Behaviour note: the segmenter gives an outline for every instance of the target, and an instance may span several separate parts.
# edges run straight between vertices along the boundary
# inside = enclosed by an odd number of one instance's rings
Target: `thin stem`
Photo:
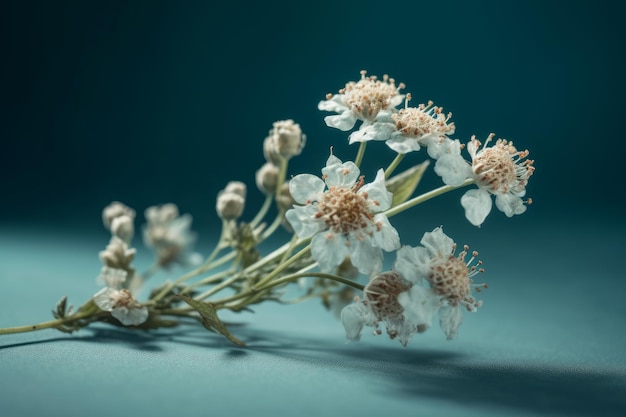
[[[448,185],[437,188],[421,195],[413,198],[388,210],[384,213],[387,217],[391,217],[408,209],[422,203],[435,197],[456,189],[464,187],[473,183],[475,181],[472,179],[466,179],[461,185],[457,186],[450,186]]]
[[[228,303],[249,297],[277,286],[292,282],[300,278],[312,277],[313,278],[320,278],[332,280],[352,287],[362,291],[364,289],[364,285],[354,281],[338,276],[330,274],[318,272],[306,272],[302,273],[298,273],[292,274],[275,280],[262,286],[257,286],[244,293],[236,294],[218,301],[213,304],[218,308],[224,308]]]
[[[283,220],[285,211],[281,209],[277,215],[273,222],[263,233],[260,238],[258,243],[259,243],[265,240],[271,236],[281,224]]]
[[[265,199],[262,206],[256,216],[251,220],[249,224],[253,229],[257,226],[267,213],[273,199],[273,195],[272,194],[268,194]]]
[[[257,283],[257,286],[261,286],[269,282],[277,276],[291,265],[304,256],[310,251],[312,245],[308,245],[302,249],[287,260],[283,262],[270,273],[267,275]]]
[[[19,326],[6,328],[0,328],[0,335],[22,333],[46,329],[53,328],[59,329],[60,326],[71,323],[74,321],[91,316],[93,316],[98,313],[90,309],[83,312],[78,312],[71,316],[64,318],[53,320],[32,325]]]
[[[403,159],[405,155],[406,154],[397,154],[396,156],[385,171],[385,178],[389,178],[390,176],[398,166]]]
[[[195,288],[213,283],[214,282],[219,281],[232,274],[235,272],[235,268],[232,267],[227,270],[223,271],[219,273],[216,273],[204,278],[201,280],[192,284],[190,284],[185,288],[178,293],[180,294],[185,294],[191,291]]]
[[[354,162],[358,168],[361,164],[365,153],[365,150],[367,145],[367,141],[362,141],[364,142],[360,142],[360,144],[357,153],[357,154]]]

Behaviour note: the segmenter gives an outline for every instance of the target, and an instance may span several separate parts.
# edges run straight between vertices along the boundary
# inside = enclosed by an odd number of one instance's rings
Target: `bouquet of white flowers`
[[[462,187],[471,187],[460,199],[468,221],[479,227],[491,211],[493,194],[497,208],[509,217],[523,213],[532,200],[523,198],[534,168],[527,151],[518,151],[512,142],[489,135],[483,144],[473,136],[466,145],[450,137],[456,131],[450,115],[431,102],[410,107],[411,95],[400,93],[406,86],[385,75],[381,80],[362,71],[360,80],[348,83],[335,94],[328,94],[317,108],[334,113],[325,117],[327,126],[350,132],[349,143],[360,143],[354,161],[344,162],[330,152],[320,176],[299,173],[287,181],[289,159],[302,153],[307,138],[294,120],[276,121],[262,145],[266,162],[257,172],[255,184],[267,197],[256,215],[248,222],[240,221],[246,201],[247,187],[243,182],[231,181],[217,195],[216,208],[223,229],[212,253],[205,257],[193,251],[196,236],[191,230],[192,216],[180,214],[176,205],[170,203],[145,209],[144,245],[155,253],[154,266],[139,274],[132,265],[137,249],[132,247],[136,211],[117,201],[103,209],[103,224],[112,234],[110,242],[99,255],[103,265],[97,280],[104,287],[74,312],[64,296],[53,311],[54,320],[38,324],[0,329],[0,335],[52,328],[69,333],[97,322],[143,330],[176,326],[191,319],[238,345],[244,345],[217,316],[220,310],[242,311],[267,300],[284,302],[285,292],[280,289],[294,283],[301,296],[290,302],[318,297],[342,319],[348,340],[358,341],[365,326],[374,328],[374,334],[382,334],[381,326],[405,347],[413,335],[428,330],[436,314],[441,328],[449,340],[456,336],[465,311],[474,312],[483,304],[474,296],[488,285],[474,282],[474,277],[484,271],[477,252],[464,245],[461,250],[440,226],[423,234],[420,247],[402,246],[400,236],[388,218],[435,197]],[[425,149],[444,185],[413,197],[422,175],[429,165],[429,159],[394,175],[405,155]],[[398,154],[386,169],[380,168],[370,183],[360,173],[369,141],[381,141]],[[134,296],[157,270],[169,269],[176,263],[191,270],[177,279],[154,286],[144,302]],[[287,242],[262,257],[259,246],[282,226],[293,236]],[[386,252],[395,256],[390,270],[384,270]],[[276,207],[277,217],[265,223],[273,203]],[[367,284],[359,283],[359,276],[368,276]],[[466,147],[470,161],[461,155]]]

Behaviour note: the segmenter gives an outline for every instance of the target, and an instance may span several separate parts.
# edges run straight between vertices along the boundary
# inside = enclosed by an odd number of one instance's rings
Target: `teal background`
[[[102,1],[4,1],[0,12],[0,327],[44,321],[62,294],[77,306],[97,292],[98,252],[107,244],[108,232],[102,228],[100,212],[111,200],[121,200],[141,213],[149,205],[172,202],[193,215],[199,250],[208,253],[220,225],[214,213],[215,195],[230,180],[242,180],[251,185],[244,220],[253,216],[263,197],[253,186],[254,173],[264,161],[260,145],[275,120],[294,118],[309,137],[304,153],[293,160],[288,173],[319,173],[331,145],[342,160],[353,159],[357,149],[347,145],[346,134],[326,127],[316,103],[367,69],[370,74],[389,74],[405,84],[418,103],[431,99],[455,115],[456,138],[484,137],[491,131],[529,150],[537,170],[527,189],[534,202],[524,215],[509,219],[495,209],[479,230],[465,220],[457,191],[393,218],[405,244],[416,245],[424,232],[443,224],[447,234],[481,252],[490,289],[484,294],[485,305],[478,314],[467,316],[456,341],[446,342],[436,326],[405,349],[383,337],[364,336],[358,344],[345,344],[342,326],[314,301],[295,306],[263,305],[253,314],[227,316],[234,332],[251,346],[241,350],[210,334],[192,329],[143,335],[102,326],[67,336],[52,330],[0,338],[0,416],[42,415],[97,416],[129,411],[154,415],[378,415],[389,412],[421,416],[623,416],[626,412],[626,376],[624,280],[624,142],[621,131],[624,78],[624,7],[613,1],[511,1],[386,2],[321,0],[316,2]],[[368,180],[395,156],[382,144],[369,144],[364,171]],[[136,237],[139,270],[150,265],[150,257]],[[431,170],[423,180],[422,191],[441,184]],[[409,154],[400,168],[422,161],[424,153]],[[282,231],[261,250],[266,253],[288,235]]]

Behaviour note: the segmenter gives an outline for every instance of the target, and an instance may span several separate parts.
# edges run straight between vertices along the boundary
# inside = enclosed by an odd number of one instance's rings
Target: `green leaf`
[[[393,207],[406,201],[412,196],[424,173],[430,162],[428,159],[422,163],[414,166],[392,177],[386,181],[387,190],[393,193],[392,206]]]
[[[209,330],[218,332],[233,343],[239,346],[245,346],[245,344],[230,333],[222,321],[218,318],[216,310],[213,304],[211,303],[199,301],[184,295],[179,295],[177,296],[199,313],[202,319],[203,326]]]

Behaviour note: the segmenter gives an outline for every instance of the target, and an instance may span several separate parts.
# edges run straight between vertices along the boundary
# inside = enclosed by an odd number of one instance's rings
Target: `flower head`
[[[360,272],[367,274],[378,273],[382,268],[382,250],[391,251],[400,247],[398,233],[391,225],[383,212],[391,206],[391,193],[386,190],[383,170],[379,170],[374,181],[366,186],[358,168],[353,162],[343,163],[336,157],[331,154],[323,171],[323,180],[311,174],[296,175],[289,183],[290,192],[297,205],[286,213],[286,217],[296,234],[301,238],[313,237],[310,251],[324,272],[334,271],[348,255]]]
[[[415,333],[425,331],[430,325],[432,318],[441,305],[438,297],[434,295],[432,290],[415,285],[403,278],[401,274],[396,271],[387,271],[373,277],[363,291],[363,300],[355,299],[355,302],[342,310],[341,316],[348,339],[354,341],[359,340],[364,326],[375,327],[374,334],[382,334],[379,323],[384,323],[387,333],[391,339],[397,338],[403,346],[407,345],[410,339]]]
[[[318,106],[319,110],[331,111],[340,114],[325,117],[326,125],[345,131],[352,129],[357,120],[373,122],[381,111],[390,110],[401,104],[404,96],[398,92],[405,87],[401,82],[397,87],[394,79],[384,75],[382,81],[375,76],[366,76],[366,71],[362,70],[360,81],[347,83],[343,89],[339,90],[339,94],[327,94],[327,100],[320,102]]]
[[[237,181],[230,181],[224,189],[219,192],[216,201],[216,209],[218,216],[224,220],[237,220],[243,213],[247,189],[244,183]]]
[[[191,265],[199,263],[201,259],[200,254],[191,252],[191,248],[195,242],[196,238],[195,234],[190,231],[192,217],[188,214],[180,216],[176,205],[171,203],[160,206],[153,206],[146,209],[145,214],[147,222],[143,230],[144,243],[149,247],[154,249],[157,259],[158,264],[164,267],[167,267],[174,263],[179,263],[185,265]]]
[[[445,137],[454,133],[455,129],[454,123],[449,122],[452,113],[444,114],[442,107],[434,106],[432,100],[425,104],[421,104],[417,107],[408,107],[408,103],[411,98],[411,94],[407,94],[404,108],[395,113],[383,113],[374,121],[370,123],[364,123],[359,130],[352,133],[349,138],[351,143],[375,140],[380,141],[384,140],[389,147],[401,155],[429,146],[432,142],[436,142]]]
[[[404,247],[398,251],[397,258],[393,268],[417,286],[427,284],[434,294],[442,303],[442,308],[440,312],[440,325],[449,339],[455,336],[461,323],[460,307],[464,307],[467,311],[474,312],[482,305],[482,301],[476,300],[472,293],[472,289],[479,293],[487,284],[473,284],[472,277],[483,271],[481,266],[482,262],[475,260],[479,253],[474,251],[469,261],[465,260],[469,250],[467,246],[455,257],[456,245],[452,239],[445,235],[441,228],[437,228],[430,232],[425,233],[421,241],[422,247]],[[407,310],[410,310],[410,303],[406,303]]]
[[[140,304],[128,290],[124,289],[117,289],[106,287],[94,295],[94,301],[98,307],[104,311],[111,312],[111,315],[120,321],[124,325],[138,325],[146,321],[148,317],[148,309]]]
[[[464,208],[467,219],[473,224],[477,226],[481,225],[491,210],[492,206],[491,195],[495,195],[497,208],[508,217],[520,214],[526,211],[525,203],[530,204],[532,200],[521,200],[526,192],[526,187],[529,177],[534,173],[533,160],[526,159],[529,153],[528,151],[518,151],[512,142],[499,138],[493,146],[486,147],[495,135],[491,133],[483,145],[473,136],[467,147],[472,159],[472,175],[479,189],[466,191],[460,202]]]

